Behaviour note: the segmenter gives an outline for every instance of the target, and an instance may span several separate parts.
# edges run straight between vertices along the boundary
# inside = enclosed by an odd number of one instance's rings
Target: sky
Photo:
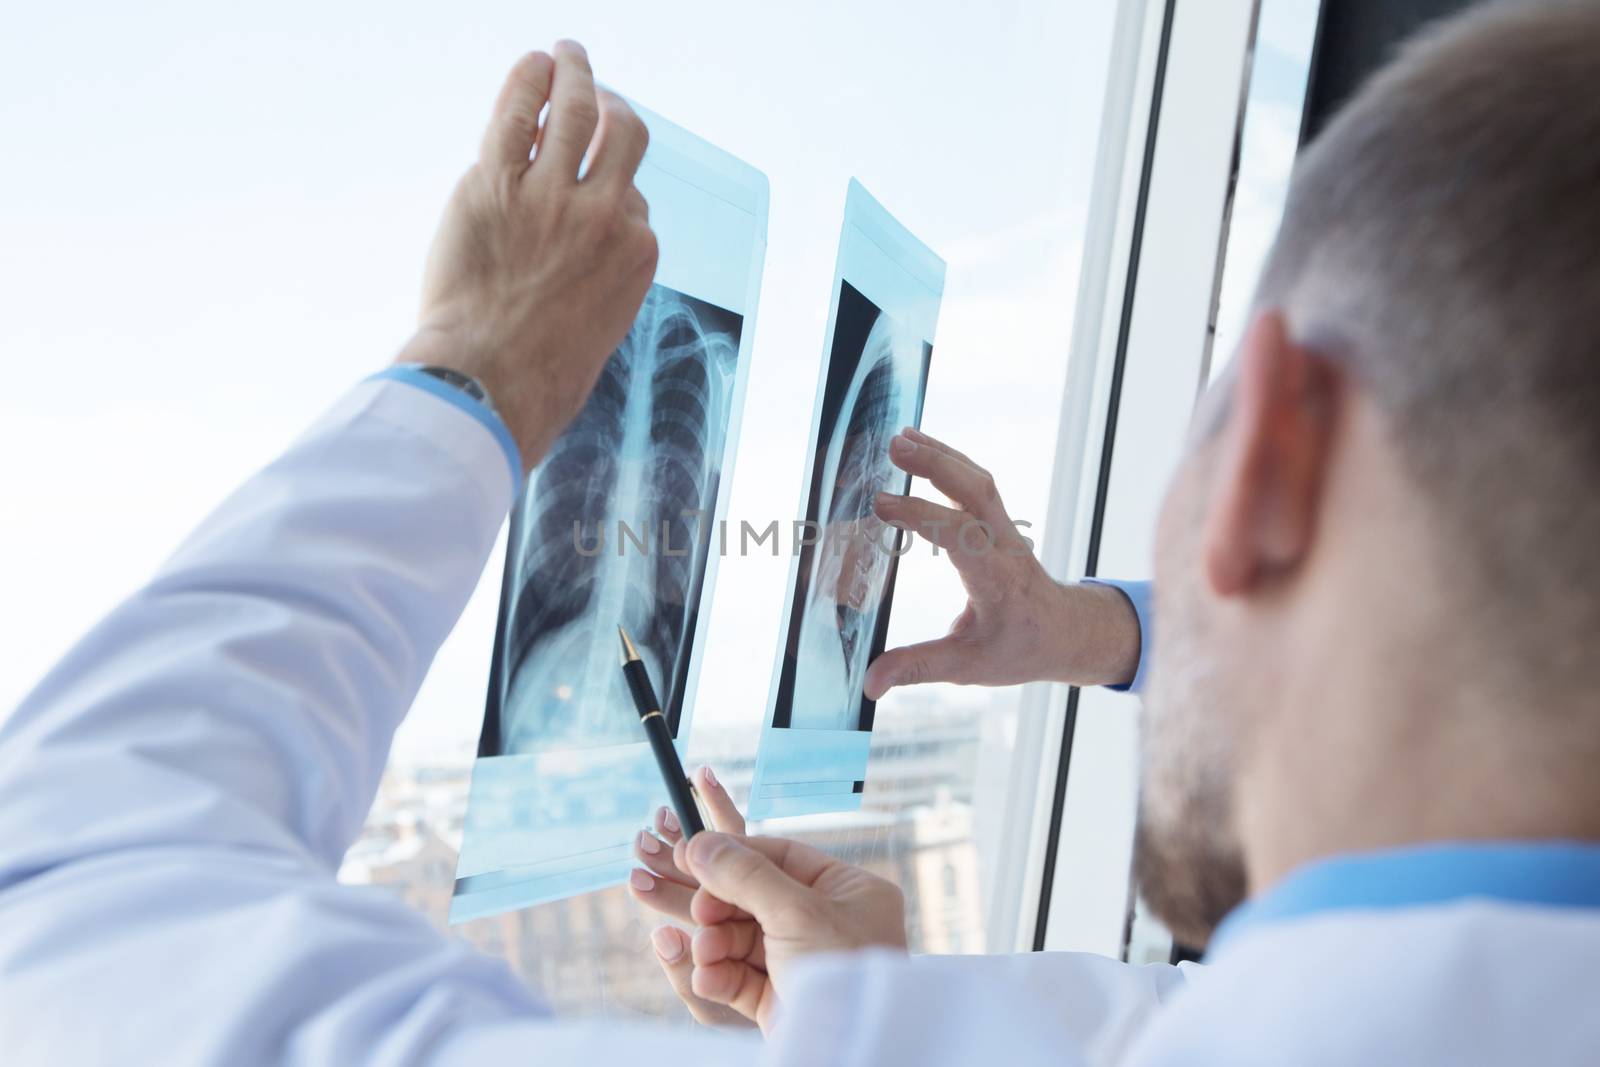
[[[10,387],[0,392],[0,483],[7,511],[0,537],[0,718],[95,619],[138,586],[203,514],[354,382],[391,360],[413,327],[423,254],[450,187],[470,161],[501,77],[519,53],[569,35],[584,40],[602,80],[768,173],[772,197],[768,253],[729,517],[762,524],[795,518],[846,182],[853,175],[950,264],[923,424],[992,468],[1015,516],[1043,524],[1114,5],[1108,2],[736,3],[287,3],[273,4],[30,5],[10,15],[0,53],[0,350]],[[718,679],[696,720],[753,725],[763,717],[789,562],[756,556],[722,564],[702,676]],[[396,741],[402,759],[471,744],[481,719],[498,585],[497,556]],[[903,561],[890,636],[894,643],[942,634],[963,600],[946,562],[917,551]],[[992,700],[991,694],[951,690],[950,700]]]

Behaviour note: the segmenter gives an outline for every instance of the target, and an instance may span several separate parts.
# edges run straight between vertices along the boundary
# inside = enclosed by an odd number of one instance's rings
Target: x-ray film
[[[617,625],[626,626],[643,657],[682,755],[687,739],[717,558],[708,536],[725,515],[766,239],[769,191],[764,174],[641,108],[651,141],[635,182],[648,201],[660,251],[656,279],[629,334],[608,361],[589,401],[534,472],[513,508],[485,715],[472,779],[450,917],[457,922],[619,883],[628,875],[633,837],[667,796],[620,669]]]
[[[872,503],[877,492],[905,493],[910,478],[888,462],[888,442],[902,427],[919,425],[945,271],[944,262],[907,231],[854,180],[848,190],[823,366],[815,403],[805,487],[804,533],[791,571],[786,617],[749,804],[750,818],[856,809],[863,789],[875,708],[862,692],[867,666],[884,648],[901,535],[875,517]]]

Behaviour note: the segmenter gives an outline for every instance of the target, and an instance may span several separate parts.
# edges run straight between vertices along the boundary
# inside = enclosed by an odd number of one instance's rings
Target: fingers
[[[692,991],[696,996],[727,1006],[746,1018],[759,1019],[763,1011],[763,1001],[770,991],[768,976],[762,971],[744,962],[726,961],[706,967],[693,967],[691,982]]]
[[[683,839],[678,820],[669,808],[662,806],[655,811],[652,824],[655,831],[643,830],[636,836],[633,849],[635,859],[644,867],[630,875],[630,896],[655,910],[686,922],[692,922],[691,907],[692,892],[699,884],[696,878],[679,866],[674,851]],[[707,765],[695,773],[695,788],[715,829],[726,832],[744,833],[745,821],[725,789]],[[720,917],[736,914],[746,918],[745,912],[729,908]]]
[[[956,459],[975,467],[982,468],[965,454],[915,427],[905,427],[901,432],[916,443],[929,446],[945,453]]]
[[[694,891],[689,902],[689,921],[698,926],[707,926],[750,917],[748,913],[708,891],[702,886]]]
[[[630,187],[647,148],[649,136],[646,126],[629,105],[620,96],[602,88],[596,93],[599,110],[598,129],[594,136],[594,144],[584,181],[599,184],[609,184],[624,188]]]
[[[709,835],[711,839],[701,845],[697,834],[689,859],[688,870],[695,870],[710,857],[720,856],[726,843],[758,853],[786,875],[809,887],[828,869],[838,865],[839,861],[818,849],[794,839],[766,836],[734,836],[720,833]],[[720,866],[725,860],[712,859]]]
[[[522,58],[511,70],[497,100],[480,149],[481,161],[490,166],[523,166],[527,164],[538,134],[540,115],[550,96],[556,62],[545,52],[532,52]]]
[[[648,226],[650,215],[648,202],[636,186],[632,186],[623,196],[623,208],[634,219]]]
[[[926,478],[941,492],[974,516],[995,527],[1009,527],[1010,523],[992,478],[988,472],[964,457],[932,444],[918,442],[903,432],[890,441],[890,459],[897,467],[915,476]]]
[[[946,550],[954,557],[959,549],[968,549],[962,554],[971,554],[970,547],[978,543],[980,538],[969,530],[979,523],[971,514],[918,498],[881,492],[875,497],[874,512],[884,521],[900,526]]]
[[[684,922],[693,922],[692,913],[694,889],[674,881],[659,877],[644,869],[635,869],[630,872],[628,885],[630,896],[638,902],[659,913]]]
[[[539,154],[535,166],[541,170],[548,170],[563,178],[576,180],[583,159],[594,136],[599,119],[599,108],[592,73],[586,53],[580,44],[563,40],[554,47],[554,66],[549,112],[539,144]]]
[[[663,925],[652,931],[651,940],[652,948],[675,991],[683,998],[692,996],[689,986],[689,972],[692,968],[691,940],[687,932],[671,925]]]
[[[753,1020],[746,1018],[730,1008],[695,995],[692,988],[693,967],[689,939],[685,932],[670,926],[662,926],[651,933],[652,948],[669,983],[695,1019],[703,1025],[729,1027],[748,1027],[753,1025]]]
[[[674,860],[702,883],[691,903],[691,917],[701,926],[729,920],[741,910],[761,921],[769,936],[782,937],[804,932],[790,929],[815,904],[811,884],[836,861],[812,847],[783,838],[741,837],[708,831],[678,845]]]
[[[708,966],[730,959],[747,962],[764,970],[766,965],[764,945],[760,926],[752,920],[733,920],[701,928],[692,937],[692,956],[695,966]]]
[[[654,826],[657,834],[666,841],[669,847],[674,847],[682,838],[682,832],[675,813],[668,807],[662,806],[657,809],[654,821]]]
[[[671,848],[648,830],[641,830],[636,836],[633,848],[635,860],[651,872],[662,878],[694,888],[699,884],[690,876],[680,870],[673,859]]]
[[[701,766],[696,775],[695,788],[711,819],[712,828],[719,832],[743,835],[746,830],[745,820],[730,796],[714,775],[711,766]]]
[[[870,664],[864,682],[864,695],[871,700],[878,700],[892,688],[936,682],[949,682],[964,684],[969,680],[974,648],[948,636],[943,638],[888,650]]]

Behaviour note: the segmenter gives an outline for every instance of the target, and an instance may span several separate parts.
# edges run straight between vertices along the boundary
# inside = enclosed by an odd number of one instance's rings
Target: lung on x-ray
[[[944,277],[944,264],[854,181],[848,191],[826,353],[814,416],[805,493],[805,537],[791,574],[787,616],[749,806],[751,818],[850,809],[860,805],[875,707],[862,693],[867,666],[884,648],[901,534],[876,518],[872,505],[877,492],[905,493],[910,478],[889,463],[888,442],[902,427],[919,425]]]
[[[644,659],[682,754],[689,732],[717,560],[710,536],[725,514],[765,246],[768,194],[762,173],[636,105],[652,136],[635,183],[649,203],[660,252],[655,280],[628,335],[611,356],[581,413],[550,448],[513,508],[485,714],[472,778],[450,915],[455,922],[620,883],[629,874],[633,836],[667,796],[620,670],[617,625],[626,625]]]
[[[512,520],[497,691],[491,691],[480,747],[481,757],[636,741],[638,725],[624,712],[632,706],[619,666],[615,627],[622,624],[633,635],[673,730],[681,717],[710,541],[707,535],[721,485],[723,448],[732,415],[742,320],[737,314],[659,284],[652,287],[630,333],[609,360],[586,406],[534,474]]]

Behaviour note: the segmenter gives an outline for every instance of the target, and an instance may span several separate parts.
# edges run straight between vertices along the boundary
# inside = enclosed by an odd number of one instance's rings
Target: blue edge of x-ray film
[[[668,797],[641,728],[633,741],[481,757],[475,761],[449,918],[452,924],[621,883],[631,868],[631,844],[638,830]],[[635,182],[649,203],[659,249],[656,283],[741,316],[742,321],[730,414],[724,444],[715,522],[724,516],[750,357],[768,222],[768,183],[764,174],[637,105],[650,133],[650,145]],[[676,741],[681,757],[686,745],[718,555],[707,551],[699,603],[699,623],[692,636]],[[637,723],[636,711],[624,701],[614,713]]]
[[[812,490],[812,476],[819,452],[828,443],[818,440],[824,395],[840,316],[841,282],[847,283],[879,309],[929,346],[933,341],[945,278],[945,263],[901,224],[853,178],[848,188],[823,361],[813,416],[801,499],[808,500]],[[859,810],[869,758],[871,729],[833,729],[774,726],[787,641],[781,635],[747,813],[751,819]],[[800,557],[793,555],[783,625],[789,626],[799,587]],[[858,705],[862,696],[858,683],[849,696]],[[915,408],[920,411],[925,380],[920,383]]]

